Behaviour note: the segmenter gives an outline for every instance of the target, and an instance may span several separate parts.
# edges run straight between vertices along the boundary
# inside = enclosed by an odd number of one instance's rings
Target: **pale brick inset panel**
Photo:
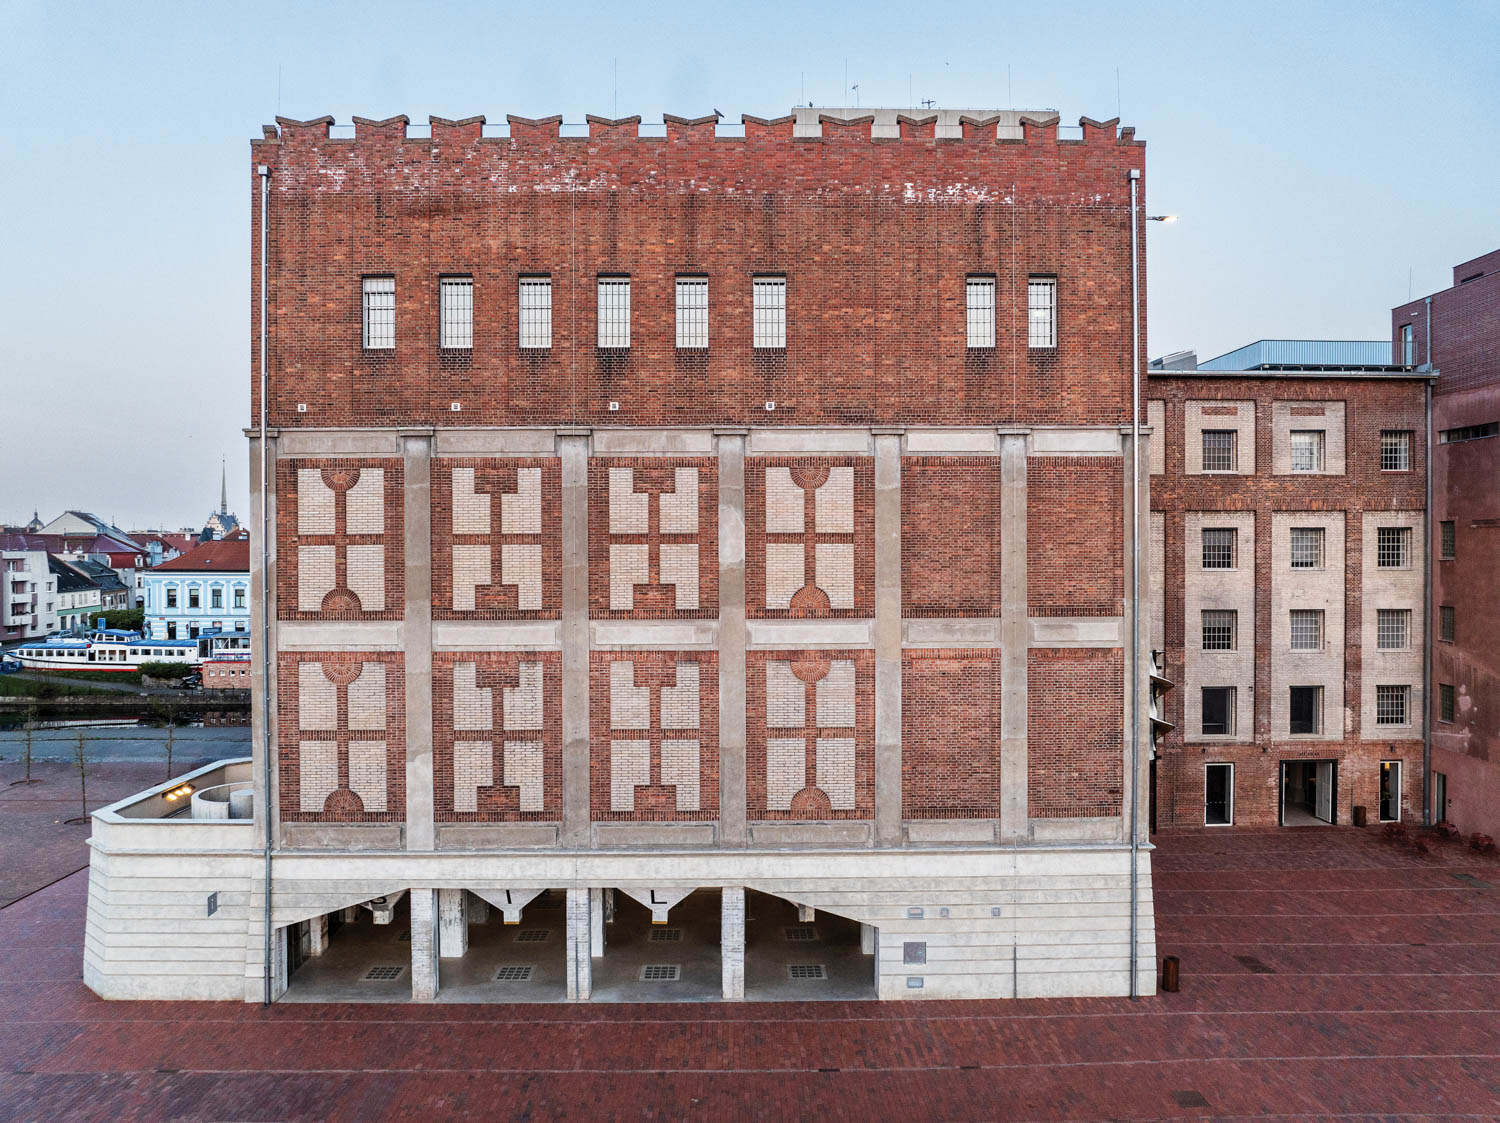
[[[385,524],[385,494],[383,469],[366,467],[360,470],[359,478],[347,492],[346,505],[347,533],[363,535],[368,534],[377,535],[383,533]]]
[[[503,725],[506,732],[540,730],[544,727],[543,666],[538,662],[522,662],[518,667],[519,684],[516,688],[507,687],[503,688]]]
[[[1165,402],[1161,400],[1149,400],[1147,404],[1147,423],[1151,429],[1149,440],[1149,475],[1160,475],[1165,473],[1167,438],[1165,416]]]
[[[1426,634],[1423,607],[1424,540],[1423,516],[1420,511],[1365,511],[1362,523],[1362,577],[1360,626],[1362,663],[1359,739],[1373,741],[1420,737],[1423,712],[1423,638]],[[1378,649],[1378,612],[1382,609],[1409,610],[1408,647],[1397,650]],[[1380,685],[1407,686],[1407,722],[1400,725],[1377,725],[1376,687]],[[1406,567],[1382,569],[1378,564],[1378,533],[1381,528],[1407,528],[1408,555]]]
[[[637,687],[634,683],[635,672],[633,663],[627,660],[612,662],[610,669],[610,726],[614,729],[645,729],[650,727],[650,688],[645,686]]]
[[[468,731],[484,731],[493,729],[493,701],[491,689],[477,685],[478,666],[472,662],[462,662],[454,665],[453,672],[454,693],[453,702],[453,726],[455,730]]]
[[[321,469],[305,468],[296,472],[298,507],[297,528],[298,534],[332,534],[336,532],[335,521],[335,493],[323,482]]]
[[[321,813],[327,799],[338,787],[338,747],[335,741],[301,741],[299,745],[299,757],[298,766],[300,779],[299,809],[308,813]]]
[[[673,585],[675,592],[675,606],[680,611],[697,609],[699,605],[699,565],[698,546],[694,544],[662,544],[660,548],[660,575],[662,583]]]
[[[501,534],[538,535],[542,533],[542,470],[537,467],[521,467],[516,470],[517,491],[501,494],[502,513]]]
[[[675,482],[675,491],[661,494],[659,498],[660,511],[659,515],[661,532],[673,534],[697,534],[699,527],[699,502],[698,469],[693,467],[678,467],[674,470]]]
[[[1318,475],[1344,475],[1346,463],[1345,403],[1341,401],[1296,400],[1272,402],[1272,471],[1274,475],[1305,474],[1291,472],[1291,431],[1296,430],[1322,431],[1324,435],[1324,465]]]
[[[452,468],[452,501],[451,522],[453,534],[489,534],[491,522],[491,499],[490,494],[475,492],[476,469],[471,466]]]
[[[768,543],[765,548],[765,590],[766,607],[773,609],[786,609],[790,607],[792,598],[805,585],[805,548],[800,544]]]
[[[850,543],[832,543],[820,542],[815,545],[816,584],[828,595],[831,609],[852,609],[854,605],[854,545]]]
[[[367,663],[362,665],[358,676],[348,687],[348,725],[351,730],[384,730],[386,723],[386,670],[384,665],[379,663]]]
[[[650,785],[650,742],[646,740],[611,740],[610,745],[610,776],[611,810],[617,812],[629,812],[635,810],[635,787]]]
[[[437,458],[432,463],[432,589],[434,618],[529,619],[557,617],[560,605],[560,468],[556,460],[517,459]]]
[[[649,518],[650,496],[645,493],[637,493],[634,489],[634,471],[630,468],[610,468],[608,473],[609,487],[609,529],[611,534],[649,534]]]
[[[452,609],[462,611],[472,611],[476,606],[476,588],[491,583],[491,548],[487,545],[454,545],[452,549]]]
[[[1150,646],[1152,650],[1161,651],[1165,649],[1165,512],[1154,511],[1149,514],[1149,542],[1148,591],[1150,599]]]
[[[538,543],[507,543],[501,546],[501,584],[516,587],[516,601],[518,610],[525,612],[540,611],[543,606],[543,585],[542,546]]]
[[[778,660],[765,664],[766,686],[766,719],[768,727],[802,727],[806,721],[805,690],[804,684],[793,673],[790,662]]]
[[[1343,512],[1297,511],[1272,514],[1270,668],[1271,676],[1270,720],[1271,736],[1277,740],[1290,739],[1290,688],[1294,686],[1322,686],[1322,733],[1312,735],[1298,734],[1295,739],[1343,740],[1345,733],[1345,521]],[[1291,533],[1294,528],[1322,530],[1323,546],[1322,566],[1314,568],[1291,568]],[[1300,610],[1322,612],[1322,646],[1316,651],[1291,649],[1291,612]]]
[[[630,611],[634,604],[634,587],[639,584],[648,584],[650,576],[649,565],[650,547],[646,544],[612,544],[609,549],[610,589],[610,610],[615,611]]]
[[[778,465],[769,467],[765,471],[765,497],[766,511],[765,528],[768,533],[783,533],[802,534],[804,529],[804,499],[802,489],[793,482],[790,468]]]
[[[806,786],[805,760],[806,754],[804,741],[799,738],[769,738],[766,743],[766,777],[767,806],[770,810],[784,812],[790,811],[792,799]]]
[[[1223,474],[1255,475],[1255,402],[1247,400],[1237,401],[1192,400],[1185,402],[1184,471],[1187,475],[1203,475],[1203,430],[1230,430],[1236,433],[1236,467],[1234,472]]]
[[[697,729],[700,724],[700,696],[699,669],[696,663],[678,663],[675,685],[661,687],[660,722],[663,729]]]
[[[854,726],[856,717],[855,692],[856,677],[854,663],[850,660],[833,660],[826,675],[815,683],[817,722],[820,727],[837,726]]]
[[[493,747],[490,741],[467,741],[454,743],[453,782],[453,808],[459,812],[476,812],[478,807],[478,789],[493,784]]]
[[[1184,519],[1184,669],[1181,687],[1184,719],[1183,737],[1186,742],[1252,742],[1255,736],[1254,701],[1256,626],[1255,560],[1256,520],[1254,512],[1189,512]],[[1235,729],[1231,735],[1202,735],[1202,687],[1235,687]],[[1234,651],[1202,651],[1201,615],[1204,610],[1232,610],[1236,612],[1237,638]],[[1234,569],[1203,568],[1203,529],[1227,529],[1235,531]]]
[[[504,745],[503,780],[505,786],[517,789],[519,810],[526,813],[539,813],[545,810],[544,795],[545,761],[543,744],[537,741],[506,741]]]
[[[821,533],[854,534],[854,469],[848,466],[829,468],[827,481],[815,491],[815,529]]]
[[[336,547],[332,545],[317,546],[299,546],[296,551],[298,574],[297,597],[298,612],[315,613],[320,611],[325,596],[335,588],[336,576]]]
[[[352,545],[347,546],[348,562],[347,587],[358,597],[362,610],[368,612],[379,612],[385,608],[385,547],[380,544]]]
[[[349,781],[351,790],[360,797],[366,812],[379,813],[387,811],[387,758],[385,742],[379,741],[356,741],[351,744],[349,752]]]
[[[676,787],[676,807],[682,811],[698,811],[700,807],[700,786],[701,766],[698,740],[667,740],[661,742],[661,769],[662,784]]]
[[[298,705],[300,716],[299,728],[309,730],[337,730],[338,724],[337,688],[324,674],[321,663],[305,662],[298,665]]]
[[[817,786],[827,794],[832,809],[838,811],[852,810],[855,806],[855,742],[853,738],[827,738],[821,737],[817,739],[816,754]]]

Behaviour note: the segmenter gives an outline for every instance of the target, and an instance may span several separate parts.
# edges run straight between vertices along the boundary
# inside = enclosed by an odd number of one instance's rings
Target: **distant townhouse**
[[[118,571],[105,562],[88,557],[71,559],[69,564],[92,579],[99,589],[101,608],[107,611],[132,608],[133,592],[121,577]]]
[[[96,616],[103,610],[102,591],[98,583],[86,572],[62,558],[48,554],[48,566],[57,583],[56,603],[58,628],[63,631],[82,631],[94,625]]]
[[[204,543],[181,556],[144,573],[145,611],[144,629],[152,639],[192,639],[210,630],[249,632],[249,543],[247,537]]]
[[[44,636],[58,628],[56,612],[57,580],[50,570],[47,552],[32,535],[0,533],[0,579],[4,580],[0,593],[0,641],[15,642]]]

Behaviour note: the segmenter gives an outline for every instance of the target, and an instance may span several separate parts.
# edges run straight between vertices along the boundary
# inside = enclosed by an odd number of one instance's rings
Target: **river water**
[[[251,742],[247,711],[233,713],[204,715],[202,719],[168,728],[148,715],[130,716],[113,715],[72,718],[62,715],[48,715],[39,719],[30,734],[32,760],[76,762],[81,735],[87,762],[158,760],[166,758],[169,736],[174,757],[181,760],[226,758],[251,755]],[[7,721],[0,728],[0,760],[15,761],[25,756],[28,735],[21,721]],[[226,720],[245,724],[223,724]]]

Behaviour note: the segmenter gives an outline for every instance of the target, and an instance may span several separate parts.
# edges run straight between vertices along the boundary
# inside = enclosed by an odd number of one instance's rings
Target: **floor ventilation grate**
[[[369,968],[363,977],[361,981],[393,981],[399,979],[405,970],[405,966],[393,965],[382,965]]]
[[[681,976],[681,966],[676,964],[647,964],[642,967],[639,975],[640,981],[679,981]]]
[[[683,932],[682,928],[651,928],[649,938],[651,942],[682,942]]]
[[[550,935],[550,929],[540,928],[520,929],[516,934],[514,942],[523,942],[527,943],[546,942]]]
[[[531,980],[534,967],[529,965],[524,966],[503,966],[499,968],[495,976],[495,982],[525,982]]]
[[[817,930],[814,926],[807,925],[785,927],[784,934],[786,942],[816,942],[819,938]]]
[[[826,967],[821,964],[789,964],[786,969],[790,980],[825,980],[827,976]]]

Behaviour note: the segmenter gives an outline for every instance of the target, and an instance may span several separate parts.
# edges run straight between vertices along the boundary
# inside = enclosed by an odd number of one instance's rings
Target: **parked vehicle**
[[[5,659],[0,659],[0,674],[5,674],[16,673],[22,670],[23,666],[21,662],[17,660]]]

